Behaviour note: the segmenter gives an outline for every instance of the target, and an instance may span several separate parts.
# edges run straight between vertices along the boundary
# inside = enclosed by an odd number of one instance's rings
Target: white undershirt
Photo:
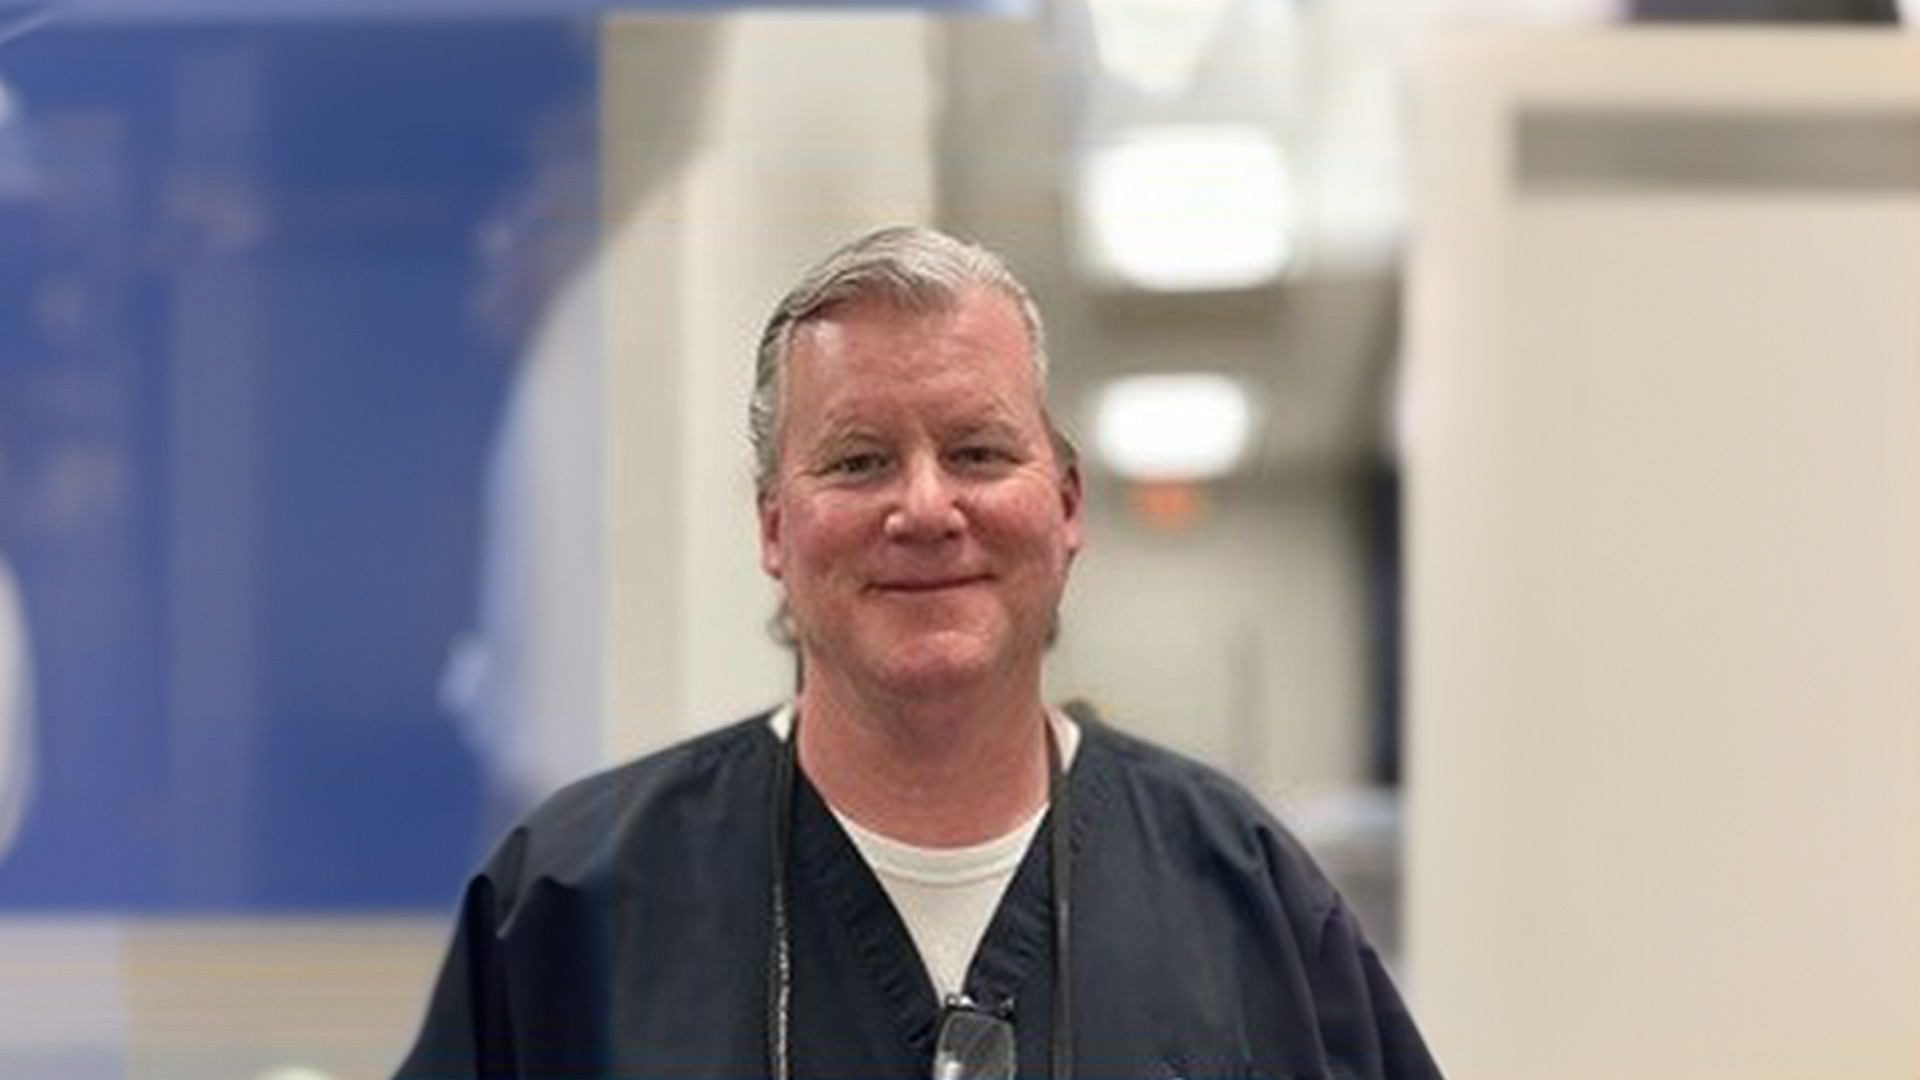
[[[980,844],[962,847],[938,848],[908,844],[863,827],[834,808],[834,814],[882,886],[907,929],[940,1000],[961,992],[973,957],[1047,810],[1045,804],[1008,832]],[[1080,743],[1078,725],[1057,710],[1048,710],[1062,752],[1063,768],[1069,767]],[[771,716],[770,725],[783,740],[791,726],[791,703]]]

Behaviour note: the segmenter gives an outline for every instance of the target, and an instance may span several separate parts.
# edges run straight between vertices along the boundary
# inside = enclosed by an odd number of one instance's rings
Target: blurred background
[[[605,0],[0,0],[0,1077],[355,1080],[388,1074],[417,1024],[464,877],[518,814],[569,779],[769,706],[792,684],[792,660],[765,633],[775,596],[757,569],[744,410],[758,325],[797,272],[835,244],[883,222],[926,221],[1005,253],[1047,314],[1055,410],[1087,457],[1091,545],[1076,569],[1049,689],[1235,775],[1315,849],[1390,960],[1450,1075],[1512,1077],[1889,1077],[1920,1076],[1920,40],[1896,0],[1008,0],[767,7]]]

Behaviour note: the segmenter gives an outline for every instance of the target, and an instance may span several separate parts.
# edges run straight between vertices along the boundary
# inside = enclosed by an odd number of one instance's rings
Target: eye
[[[849,478],[858,478],[875,474],[886,465],[886,456],[874,451],[857,451],[843,454],[831,460],[825,470],[830,475]]]
[[[978,443],[960,446],[950,453],[950,460],[963,467],[974,468],[997,466],[1013,463],[1017,460],[1017,455],[1011,450],[995,444]]]

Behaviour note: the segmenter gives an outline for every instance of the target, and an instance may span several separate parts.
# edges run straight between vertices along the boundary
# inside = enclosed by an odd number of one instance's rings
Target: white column
[[[756,337],[772,305],[805,267],[845,240],[880,224],[928,221],[932,211],[932,93],[924,15],[817,13],[739,15],[716,21],[615,19],[606,28],[604,120],[609,228],[608,521],[609,752],[623,757],[771,704],[791,688],[792,662],[764,631],[777,596],[759,571],[746,419]],[[661,59],[698,74],[690,84],[662,86]],[[680,50],[705,49],[705,62],[689,65]]]
[[[1918,1077],[1920,1062],[1920,47],[1895,35],[1638,33],[1606,37],[1465,42],[1441,54],[1423,91],[1426,156],[1411,303],[1409,873],[1407,966],[1417,1009],[1450,1075],[1487,1078]]]

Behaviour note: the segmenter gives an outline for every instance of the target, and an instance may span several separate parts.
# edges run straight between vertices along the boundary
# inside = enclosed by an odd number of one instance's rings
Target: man
[[[804,676],[794,703],[562,790],[512,833],[468,890],[454,943],[404,1077],[1214,1077],[1223,1076],[1425,1078],[1438,1074],[1375,955],[1342,902],[1298,847],[1251,798],[1222,776],[1106,728],[1084,709],[1069,717],[1042,704],[1042,664],[1071,562],[1082,543],[1081,482],[1072,451],[1047,417],[1041,322],[1026,292],[991,254],[929,230],[886,229],[830,255],[779,304],[762,338],[752,408],[763,569],[778,581]]]

